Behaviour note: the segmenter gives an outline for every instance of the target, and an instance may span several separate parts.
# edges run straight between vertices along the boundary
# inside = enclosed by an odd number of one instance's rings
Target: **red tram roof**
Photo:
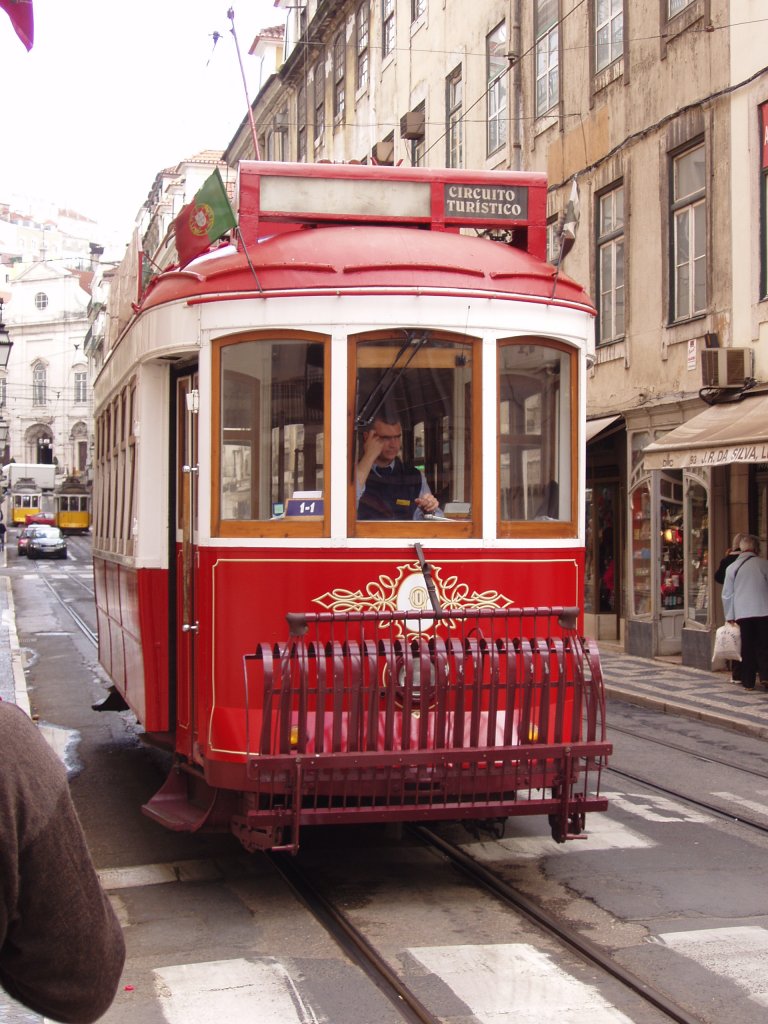
[[[581,286],[532,254],[503,242],[475,236],[407,227],[354,225],[306,228],[275,235],[248,245],[248,256],[229,247],[196,259],[183,270],[166,272],[153,280],[141,304],[140,311],[177,300],[200,301],[224,296],[253,298],[289,295],[390,292],[417,294],[475,294],[537,302],[554,302],[595,312],[591,301]]]

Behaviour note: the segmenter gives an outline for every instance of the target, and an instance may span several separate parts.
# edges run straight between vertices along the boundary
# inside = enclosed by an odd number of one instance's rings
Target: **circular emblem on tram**
[[[431,611],[431,605],[425,581],[421,573],[407,576],[400,585],[396,593],[395,606],[398,611]],[[406,627],[412,631],[419,631],[421,627],[418,620],[406,620]]]
[[[206,203],[199,203],[193,209],[190,214],[189,221],[189,228],[192,233],[197,236],[207,235],[212,227],[214,220],[214,212],[211,206]]]

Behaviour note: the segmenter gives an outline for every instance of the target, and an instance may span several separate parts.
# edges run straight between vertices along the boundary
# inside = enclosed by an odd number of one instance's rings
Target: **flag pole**
[[[255,156],[256,161],[261,159],[251,104],[249,99],[247,85],[234,22],[234,11],[231,6],[227,11],[227,16],[230,20],[231,24],[231,30],[234,40],[243,83],[248,112],[248,116],[251,133]]]
[[[250,270],[260,293],[264,291],[258,277],[255,269],[250,257],[245,240],[240,229],[239,223],[236,223],[234,230],[236,235],[239,239],[243,249]]]

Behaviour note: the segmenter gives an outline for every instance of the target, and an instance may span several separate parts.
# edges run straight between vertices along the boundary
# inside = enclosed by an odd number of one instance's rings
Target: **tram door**
[[[198,404],[197,373],[178,378],[176,384],[176,524],[174,545],[176,592],[175,664],[177,749],[191,758],[194,757],[197,733],[194,711],[195,705],[195,689],[196,645],[198,633],[195,586],[198,478],[197,447]]]

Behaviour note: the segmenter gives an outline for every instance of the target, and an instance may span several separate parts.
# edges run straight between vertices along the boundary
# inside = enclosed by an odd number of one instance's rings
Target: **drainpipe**
[[[510,145],[511,145],[510,166],[512,170],[522,170],[522,127],[523,105],[521,81],[522,77],[521,66],[521,0],[511,0],[510,8],[511,12],[510,51],[508,58],[511,64],[511,85],[512,103],[510,104],[511,122]]]

